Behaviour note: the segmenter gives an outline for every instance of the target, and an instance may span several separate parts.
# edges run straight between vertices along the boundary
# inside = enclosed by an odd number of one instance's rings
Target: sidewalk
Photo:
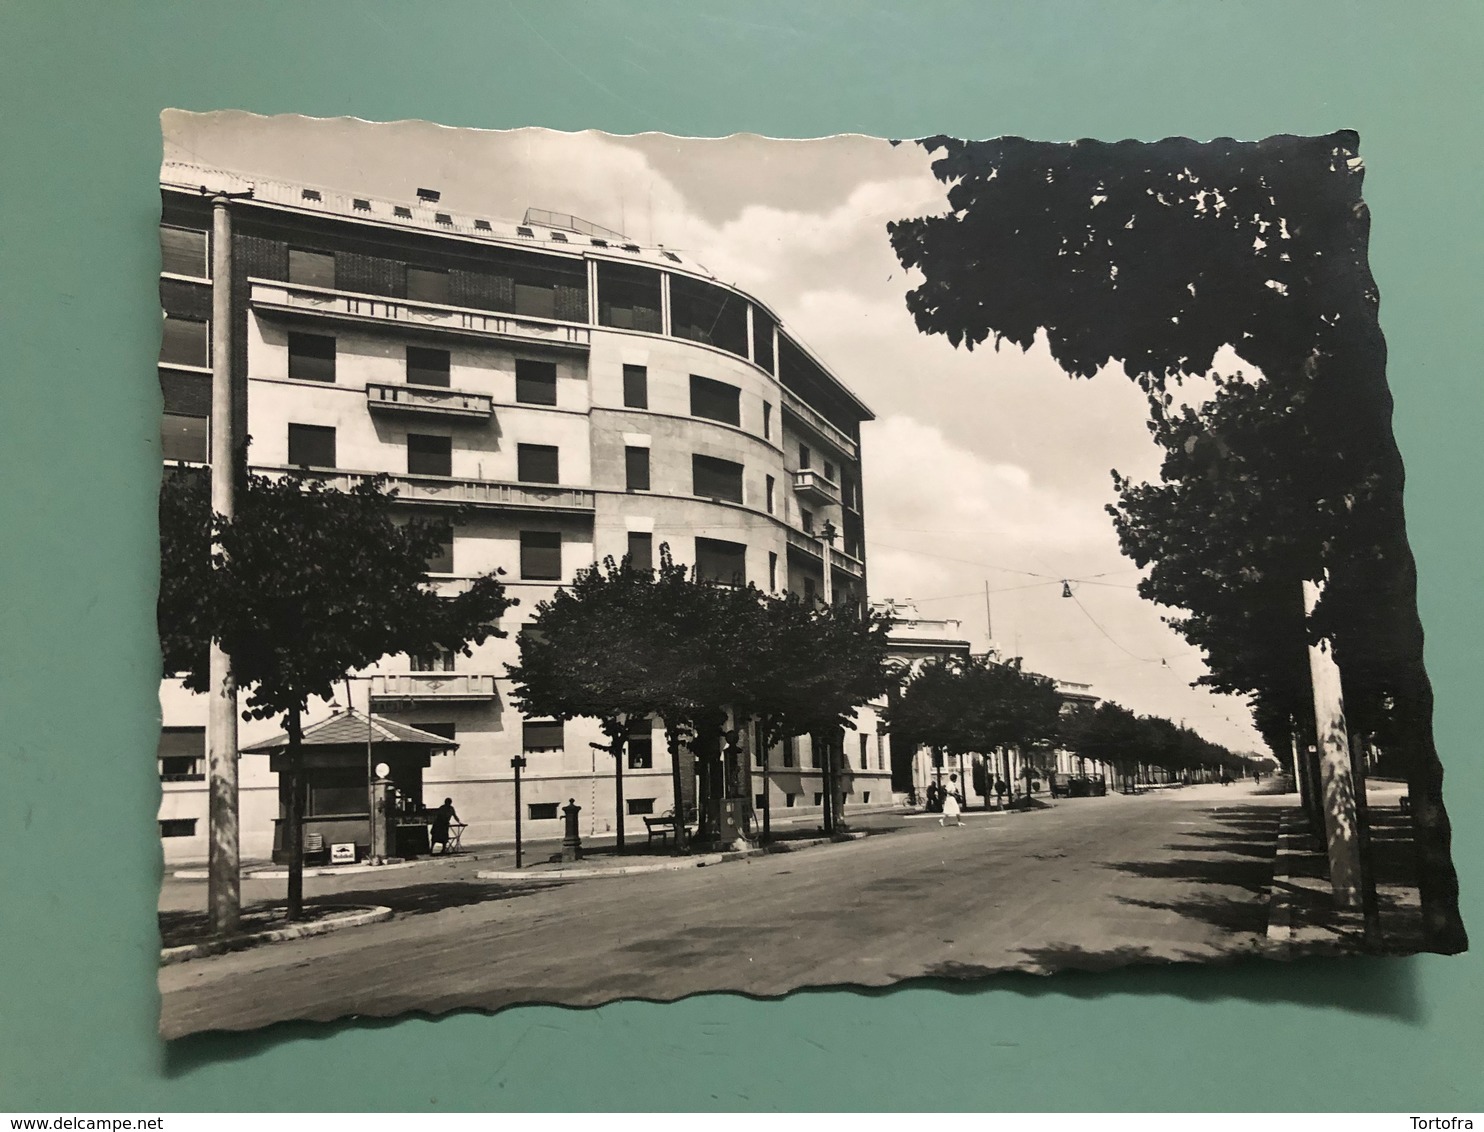
[[[1268,946],[1274,957],[1289,959],[1311,956],[1361,953],[1403,955],[1419,952],[1423,941],[1420,904],[1415,877],[1410,821],[1395,804],[1370,803],[1372,868],[1375,876],[1380,930],[1379,940],[1367,946],[1361,910],[1335,907],[1325,844],[1309,830],[1301,810],[1295,807],[1285,812],[1280,830],[1269,909]]]

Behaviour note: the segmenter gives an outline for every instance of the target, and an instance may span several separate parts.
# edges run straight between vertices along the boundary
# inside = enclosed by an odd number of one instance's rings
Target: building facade
[[[690,258],[569,217],[530,210],[521,223],[449,213],[429,188],[399,203],[172,164],[162,171],[162,441],[166,463],[207,461],[212,367],[212,195],[232,191],[230,381],[246,467],[269,475],[294,471],[340,487],[386,472],[407,511],[453,519],[432,578],[446,593],[497,567],[518,604],[501,627],[509,633],[464,656],[389,657],[351,683],[353,705],[447,738],[455,745],[406,778],[405,793],[432,806],[452,796],[473,843],[510,837],[515,819],[511,758],[524,754],[522,813],[528,836],[557,835],[561,805],[576,800],[586,833],[644,832],[643,817],[671,809],[670,767],[659,725],[635,730],[625,759],[626,814],[613,814],[612,770],[596,723],[525,719],[511,701],[507,673],[522,620],[578,571],[608,556],[655,562],[662,546],[705,579],[744,577],[766,590],[822,596],[828,586],[836,600],[866,601],[860,429],[873,415],[759,300],[715,279]],[[168,860],[205,856],[204,702],[168,679],[162,684],[161,831]],[[758,807],[767,789],[775,821],[820,808],[819,762],[803,737],[763,755],[748,751]],[[277,783],[266,758],[244,755],[240,766],[242,856],[267,857],[278,812]],[[890,804],[890,772],[874,721],[863,717],[860,737],[841,737],[849,806]],[[310,776],[309,814],[353,806],[366,770],[347,765]],[[273,723],[242,725],[244,748],[271,733]]]

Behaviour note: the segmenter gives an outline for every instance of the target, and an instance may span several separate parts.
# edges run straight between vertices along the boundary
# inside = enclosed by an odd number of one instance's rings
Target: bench
[[[657,817],[645,816],[643,819],[647,829],[648,837],[648,843],[652,843],[656,835],[665,840],[675,834],[677,826],[675,815],[671,812]]]

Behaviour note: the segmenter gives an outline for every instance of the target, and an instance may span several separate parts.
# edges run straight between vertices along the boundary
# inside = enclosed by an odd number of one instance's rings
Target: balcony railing
[[[797,494],[804,496],[824,505],[840,505],[841,499],[838,486],[825,477],[821,471],[814,469],[802,469],[794,473],[794,488]]]
[[[786,535],[789,545],[822,562],[822,541],[807,533],[791,528],[786,528]],[[860,560],[831,547],[830,555],[832,566],[836,569],[857,578],[864,577],[864,563]]]
[[[503,482],[435,476],[392,474],[387,476],[388,486],[396,491],[400,500],[431,504],[466,505],[503,509],[586,512],[595,510],[594,491],[583,488]],[[306,469],[284,466],[259,466],[252,469],[256,473],[272,476],[293,474],[319,481],[336,490],[345,491],[377,474],[373,472]]]
[[[857,459],[857,443],[842,430],[827,419],[786,387],[781,387],[783,409],[792,414],[813,431],[824,441],[835,446],[848,458],[852,460]]]
[[[432,387],[395,384],[368,383],[366,387],[368,406],[374,410],[387,410],[403,413],[432,414],[481,419],[487,419],[493,415],[493,400],[489,395]]]
[[[462,334],[537,343],[586,351],[590,344],[590,331],[588,327],[523,316],[393,298],[380,297],[281,282],[251,280],[251,303],[255,309],[322,316],[334,319],[447,330]]]
[[[372,677],[372,699],[413,701],[420,700],[447,701],[455,700],[474,701],[486,701],[496,698],[494,675],[445,672],[420,672],[416,673],[377,675]]]

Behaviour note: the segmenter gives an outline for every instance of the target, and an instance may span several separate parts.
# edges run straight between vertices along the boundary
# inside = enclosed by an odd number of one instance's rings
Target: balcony
[[[447,672],[420,672],[416,673],[377,675],[372,677],[371,693],[373,700],[450,702],[455,701],[490,701],[496,698],[495,679],[494,675]]]
[[[817,561],[822,561],[822,542],[817,537],[793,528],[786,528],[787,541],[790,546],[808,555]],[[863,562],[832,547],[830,553],[831,563],[834,569],[858,578],[863,578],[865,570]]]
[[[592,512],[595,506],[593,490],[562,486],[502,482],[422,475],[388,474],[388,485],[402,501],[456,506],[469,505],[490,509],[577,512]],[[283,466],[254,466],[252,472],[269,476],[296,475],[324,483],[335,490],[348,491],[356,484],[374,477],[374,472],[305,469]]]
[[[786,387],[780,387],[784,412],[792,415],[801,424],[810,430],[820,439],[838,449],[847,459],[854,460],[858,458],[858,445],[846,433],[828,420]]]
[[[802,469],[794,473],[794,489],[799,496],[820,505],[840,505],[841,501],[839,487],[825,477],[821,471],[814,469]]]
[[[445,330],[457,334],[586,351],[591,343],[589,327],[523,316],[393,298],[366,295],[275,281],[251,280],[251,307],[260,311],[320,317],[328,320],[417,329]]]
[[[446,416],[488,420],[493,414],[493,399],[488,395],[427,386],[368,383],[366,389],[368,406],[371,410]]]

